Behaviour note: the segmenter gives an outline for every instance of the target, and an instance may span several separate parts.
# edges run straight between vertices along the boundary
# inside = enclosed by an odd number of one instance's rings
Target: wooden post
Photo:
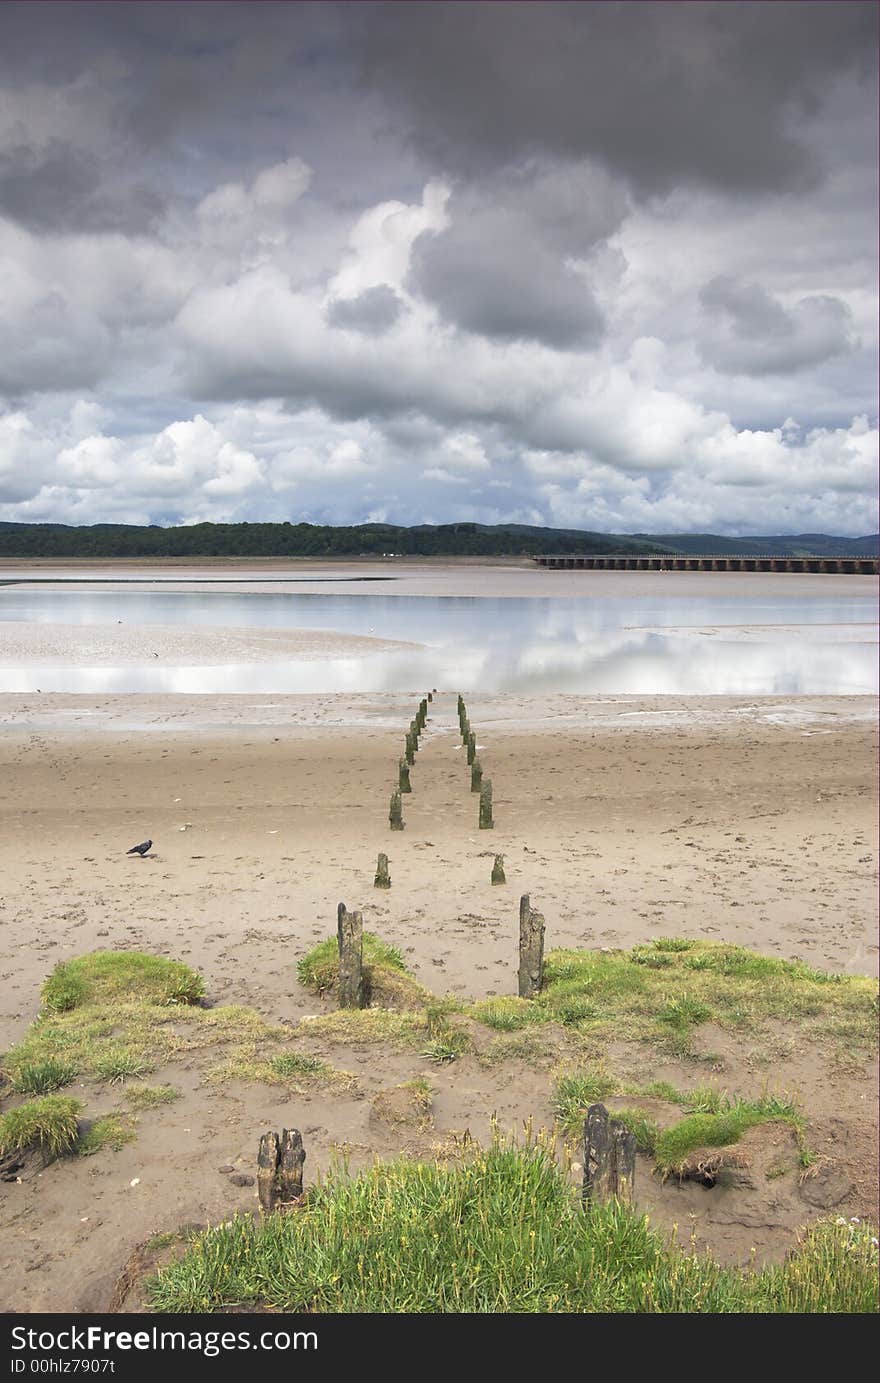
[[[531,909],[529,895],[522,895],[520,902],[520,923],[518,989],[519,996],[523,998],[532,998],[541,991],[543,979],[543,959],[545,924],[543,915]]]
[[[416,749],[414,737],[410,731],[406,734],[405,747],[405,758],[408,765],[413,765],[415,757]]]
[[[420,726],[418,721],[415,717],[411,722],[409,732],[413,739],[414,743],[414,749],[418,751],[418,743],[420,732]]]
[[[339,989],[339,1008],[355,1008],[360,1009],[364,1007],[363,944],[362,916],[360,912],[348,912],[343,902],[338,907]]]
[[[480,792],[482,779],[482,767],[479,759],[475,757],[471,765],[471,792]]]
[[[479,816],[479,829],[492,829],[494,825],[492,810],[492,784],[490,779],[484,779],[481,784],[480,793]]]
[[[374,882],[374,887],[387,889],[391,887],[391,879],[388,870],[388,859],[387,855],[379,852],[377,864],[377,870]]]
[[[627,1203],[632,1203],[636,1144],[635,1137],[620,1120],[610,1119],[606,1107],[600,1103],[589,1107],[584,1125],[583,1178],[582,1198],[585,1204],[616,1198]]]
[[[426,699],[428,703],[432,703],[433,701],[433,693],[429,692]]]
[[[279,1201],[282,1208],[301,1197],[303,1189],[303,1165],[306,1157],[300,1132],[295,1129],[283,1129],[279,1153],[279,1166],[277,1180]]]
[[[419,707],[419,713],[423,730],[426,725],[428,717],[428,705],[427,700],[423,698]]]
[[[503,867],[503,862],[504,856],[500,854],[496,854],[491,875],[491,885],[502,885],[506,883],[506,879]]]
[[[284,1129],[280,1138],[276,1132],[269,1132],[261,1136],[258,1153],[258,1192],[261,1211],[266,1214],[289,1208],[299,1200],[303,1191],[303,1165],[306,1157],[300,1132],[295,1129]]]
[[[270,1213],[275,1209],[276,1191],[276,1172],[279,1160],[279,1139],[276,1133],[270,1132],[263,1135],[260,1139],[258,1154],[258,1173],[257,1177],[259,1201],[261,1209],[264,1213]]]
[[[469,732],[466,743],[467,751],[467,762],[469,766],[472,765],[476,756],[476,743],[474,734]]]
[[[471,732],[470,722],[465,718],[461,727],[461,735],[462,743],[466,746],[468,743]]]
[[[391,830],[404,830],[404,825],[402,810],[401,793],[398,788],[391,794],[389,816],[390,826]]]
[[[401,793],[412,793],[410,777],[409,764],[404,756],[399,761],[399,776],[398,791]]]

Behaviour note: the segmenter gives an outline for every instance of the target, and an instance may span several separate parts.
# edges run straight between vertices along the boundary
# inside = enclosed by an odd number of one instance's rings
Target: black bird
[[[126,852],[129,856],[136,853],[143,857],[151,848],[153,843],[152,840],[148,840],[133,847]]]

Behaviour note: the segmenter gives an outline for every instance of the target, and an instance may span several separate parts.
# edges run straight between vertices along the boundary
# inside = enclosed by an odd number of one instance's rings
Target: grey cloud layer
[[[876,9],[872,3],[710,4],[429,4],[6,4],[0,73],[0,516],[176,520],[199,517],[474,518],[640,529],[735,527],[759,515],[767,528],[871,529],[876,448]]]

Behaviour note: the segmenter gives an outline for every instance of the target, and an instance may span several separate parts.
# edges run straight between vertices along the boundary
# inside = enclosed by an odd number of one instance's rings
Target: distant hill
[[[534,554],[727,554],[797,556],[880,556],[880,536],[841,538],[820,534],[734,538],[708,534],[613,534],[512,524],[491,526],[472,523],[404,527],[387,524],[368,524],[346,527],[283,523],[202,524],[170,527],[101,524],[89,526],[0,522],[0,558],[312,557],[325,558],[360,556],[528,556]]]
[[[629,536],[657,546],[670,553],[727,555],[818,556],[840,557],[861,556],[880,556],[880,535],[851,538],[814,534],[747,537],[726,537],[710,534],[665,534],[635,534]]]
[[[0,523],[0,557],[125,558],[198,557],[298,557],[326,558],[391,554],[406,556],[526,556],[536,552],[589,554],[603,552],[650,554],[661,549],[647,540],[572,530],[559,530],[513,525],[487,526],[474,523],[405,527],[377,523],[344,527],[283,523],[203,524],[171,527],[118,525],[70,526],[65,525]]]

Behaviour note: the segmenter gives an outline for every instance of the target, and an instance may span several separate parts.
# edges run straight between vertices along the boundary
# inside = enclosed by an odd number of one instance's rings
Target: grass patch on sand
[[[373,934],[365,931],[363,935],[363,969],[366,1002],[369,1006],[404,1009],[422,1007],[432,996],[407,970],[399,949],[385,943]],[[316,945],[297,964],[298,979],[310,992],[322,995],[336,992],[338,981],[338,941],[334,936]]]
[[[130,1107],[136,1110],[150,1109],[176,1101],[181,1095],[181,1091],[170,1085],[155,1086],[141,1085],[128,1087],[125,1094],[126,1101]]]
[[[77,1072],[75,1065],[52,1057],[48,1059],[20,1065],[14,1074],[13,1087],[16,1093],[38,1095],[47,1094],[68,1085],[75,1079]]]
[[[118,1151],[127,1143],[134,1140],[136,1136],[134,1125],[131,1119],[124,1115],[116,1113],[111,1113],[97,1118],[86,1127],[74,1149],[79,1156],[90,1156],[107,1148],[113,1151]]]
[[[620,1084],[611,1073],[600,1067],[588,1072],[566,1072],[557,1077],[553,1092],[553,1109],[560,1129],[570,1137],[580,1139],[589,1106],[614,1095],[648,1097],[684,1107],[686,1115],[665,1128],[638,1107],[614,1109],[612,1115],[634,1132],[639,1150],[654,1158],[655,1168],[661,1176],[683,1175],[693,1154],[702,1149],[729,1147],[739,1142],[746,1130],[761,1123],[778,1122],[787,1124],[795,1133],[802,1166],[808,1166],[813,1159],[806,1144],[804,1116],[795,1104],[784,1096],[766,1095],[757,1100],[747,1100],[710,1087],[699,1087],[686,1094],[663,1082],[643,1088]]]
[[[80,1101],[71,1097],[56,1095],[47,1095],[22,1104],[0,1115],[0,1155],[22,1151],[37,1146],[53,1158],[73,1149],[78,1139],[78,1116],[83,1107]]]
[[[722,1268],[706,1257],[690,1256],[661,1239],[644,1217],[614,1201],[584,1210],[544,1142],[520,1148],[500,1142],[486,1151],[476,1148],[453,1162],[425,1163],[402,1158],[351,1177],[338,1170],[307,1193],[303,1206],[294,1215],[236,1219],[200,1235],[180,1260],[160,1270],[148,1285],[152,1308],[159,1312],[211,1312],[255,1306],[288,1313],[760,1313],[865,1313],[877,1310],[877,1254],[868,1228],[828,1223],[815,1227],[783,1266],[755,1272]]]
[[[370,1008],[361,1010],[347,1009],[337,1010],[328,1014],[301,1019],[296,1031],[305,1036],[332,1043],[357,1047],[368,1045],[387,1045],[389,1050],[402,1051],[416,1047],[423,1041],[428,1031],[428,1025],[424,1011],[401,1011],[379,1008]]]
[[[6,1053],[0,1068],[15,1092],[56,1088],[54,1082],[88,1079],[122,1085],[155,1069],[158,1065],[195,1058],[209,1081],[251,1080],[284,1086],[300,1094],[317,1087],[350,1088],[353,1078],[337,1071],[318,1058],[292,1048],[302,1040],[302,1030],[269,1024],[253,1010],[233,1005],[208,1009],[196,1005],[194,997],[202,993],[201,978],[179,963],[128,951],[118,955],[102,952],[60,964],[48,979],[43,991],[47,1006],[21,1041]],[[93,1122],[85,1136],[89,1153],[119,1143],[121,1123],[108,1118]],[[126,1095],[132,1109],[154,1107],[178,1097],[171,1087],[134,1086]]]
[[[144,953],[101,951],[91,953],[59,964],[44,984],[42,994],[44,1007],[53,1012],[65,1012],[87,1005],[112,1002],[123,997],[130,999],[135,998],[152,1005],[197,1005],[205,995],[202,977],[183,963]]]
[[[799,962],[766,957],[737,946],[663,938],[624,952],[554,950],[546,957],[544,990],[530,1005],[547,1020],[576,1026],[579,1032],[601,1041],[621,1032],[665,1050],[685,1055],[691,1053],[694,1035],[701,1025],[710,1021],[731,1032],[761,1032],[772,1021],[781,1021],[818,1039],[828,1038],[867,1050],[876,1042],[876,981],[863,977],[825,973]]]

